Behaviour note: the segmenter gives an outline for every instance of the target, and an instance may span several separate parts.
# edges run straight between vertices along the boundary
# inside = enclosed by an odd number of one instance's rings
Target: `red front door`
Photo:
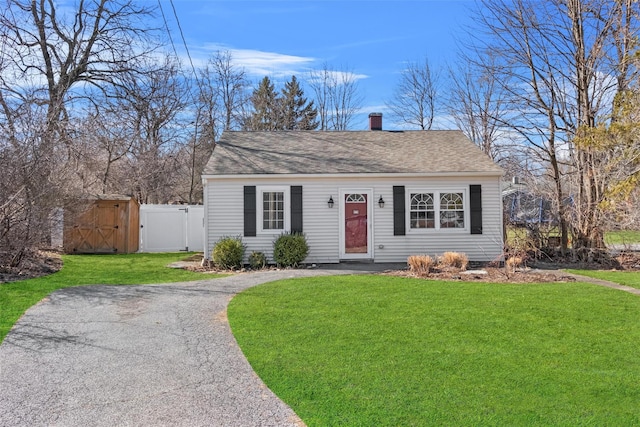
[[[345,210],[345,254],[364,254],[368,253],[367,200],[367,194],[345,194],[344,206]]]

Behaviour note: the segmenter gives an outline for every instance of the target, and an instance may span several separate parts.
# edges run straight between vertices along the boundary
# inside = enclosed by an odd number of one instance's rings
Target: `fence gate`
[[[188,205],[146,205],[140,205],[140,252],[163,252],[192,251],[199,252],[204,250],[204,207]]]

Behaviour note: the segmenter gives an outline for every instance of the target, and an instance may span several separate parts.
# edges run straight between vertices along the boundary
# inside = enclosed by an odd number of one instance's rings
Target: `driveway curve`
[[[124,286],[95,285],[58,290],[28,310],[6,337],[0,348],[0,426],[299,426],[304,425],[292,410],[272,393],[255,374],[236,343],[227,322],[226,307],[233,295],[247,288],[267,282],[287,278],[335,274],[349,274],[355,271],[314,269],[243,273],[219,279],[158,285]]]

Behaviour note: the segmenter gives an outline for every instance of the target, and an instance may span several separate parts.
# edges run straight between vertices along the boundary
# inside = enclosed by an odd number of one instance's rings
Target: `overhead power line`
[[[202,90],[202,86],[196,69],[195,67],[182,29],[173,0],[169,0],[173,13],[180,35],[194,78],[199,89]],[[158,4],[161,12],[170,41],[176,57],[178,57],[177,51],[164,11],[162,7],[161,0],[158,0]]]

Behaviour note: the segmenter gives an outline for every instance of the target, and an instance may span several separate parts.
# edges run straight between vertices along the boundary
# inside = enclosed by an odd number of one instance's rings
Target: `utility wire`
[[[161,0],[158,0],[158,4],[164,23],[171,44],[176,58],[178,58],[178,55],[171,32],[169,28],[168,24],[162,5]]]
[[[169,0],[172,8],[173,12],[179,31],[186,53],[194,75],[194,77],[199,88],[202,90],[202,87],[196,70],[188,47],[184,35],[175,7],[173,0]],[[175,45],[174,48],[175,50]]]
[[[189,50],[177,13],[173,0],[168,0],[172,8],[173,14],[177,24],[183,45],[187,55],[196,84],[200,91],[203,92],[203,88]],[[166,29],[176,57],[178,57],[178,53],[169,28],[164,11],[162,7],[161,0],[158,0],[158,4],[165,24]],[[195,121],[196,134],[194,137],[194,142],[197,138],[197,131],[200,118],[200,113],[198,109]],[[191,91],[189,91],[195,106],[197,103],[196,95]]]

